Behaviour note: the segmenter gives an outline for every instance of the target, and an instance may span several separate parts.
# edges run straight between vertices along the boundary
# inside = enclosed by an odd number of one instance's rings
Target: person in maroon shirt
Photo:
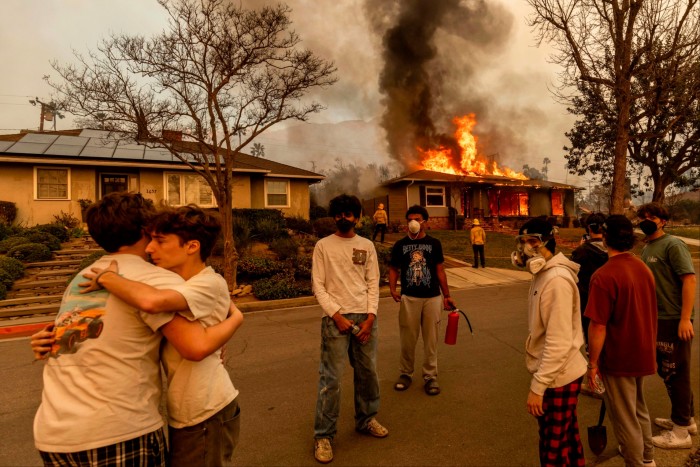
[[[626,465],[654,465],[651,421],[644,397],[644,377],[655,374],[656,369],[655,348],[657,325],[655,282],[651,272],[642,261],[629,251],[636,241],[631,221],[622,215],[611,215],[603,225],[603,240],[607,247],[609,260],[592,275],[585,315],[591,320],[589,326],[589,351],[588,382],[594,390],[602,390],[596,378],[601,377],[605,389],[604,397]]]

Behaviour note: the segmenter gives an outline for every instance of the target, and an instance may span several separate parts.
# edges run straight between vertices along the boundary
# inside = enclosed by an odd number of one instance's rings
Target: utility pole
[[[34,106],[41,105],[39,131],[42,132],[44,131],[44,121],[53,121],[53,130],[56,131],[56,118],[65,118],[59,111],[55,103],[52,102],[48,103],[42,102],[37,96],[35,99],[28,101]]]

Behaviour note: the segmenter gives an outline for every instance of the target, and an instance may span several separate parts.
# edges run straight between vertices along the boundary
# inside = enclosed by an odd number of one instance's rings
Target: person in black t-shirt
[[[425,234],[425,225],[429,217],[427,210],[423,206],[414,205],[407,210],[406,217],[408,224],[408,235],[393,245],[389,275],[389,282],[391,294],[395,301],[400,303],[399,317],[401,349],[400,364],[400,375],[394,387],[398,392],[407,389],[411,384],[414,370],[415,348],[419,334],[422,334],[424,349],[423,375],[425,392],[429,395],[436,395],[441,392],[437,380],[437,348],[441,309],[455,309],[455,303],[450,296],[443,264],[444,258],[440,241]],[[397,281],[400,276],[401,294],[396,291]]]

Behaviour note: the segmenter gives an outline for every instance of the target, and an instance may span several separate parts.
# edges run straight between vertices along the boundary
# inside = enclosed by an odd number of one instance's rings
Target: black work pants
[[[380,240],[382,243],[384,242],[385,234],[387,230],[387,225],[385,224],[376,224],[374,229],[373,238],[372,240],[375,241],[378,233],[381,232]]]
[[[688,341],[682,341],[678,336],[678,330],[679,320],[675,319],[667,320],[658,320],[657,340],[656,345],[657,374],[662,377],[671,401],[671,420],[678,426],[688,426],[691,418],[694,414],[694,403],[690,377],[692,339]]]
[[[473,267],[478,267],[479,261],[479,256],[480,258],[480,263],[482,267],[486,267],[485,266],[484,244],[480,245],[472,245],[473,252],[474,254],[474,258]]]

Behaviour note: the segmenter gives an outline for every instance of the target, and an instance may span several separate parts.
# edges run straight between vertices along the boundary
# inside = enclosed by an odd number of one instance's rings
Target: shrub
[[[80,238],[84,237],[86,233],[84,229],[81,227],[75,227],[70,229],[69,234],[71,238]]]
[[[393,220],[389,222],[388,231],[392,233],[397,233],[401,232],[402,222],[403,221],[397,220]]]
[[[61,243],[58,238],[46,231],[32,231],[28,233],[27,237],[32,243],[36,243],[46,245],[51,251],[55,251],[61,249]]]
[[[19,245],[31,243],[31,241],[27,237],[21,236],[23,237],[8,237],[7,239],[0,241],[0,253],[7,253],[11,249]]]
[[[15,280],[9,272],[5,270],[0,268],[0,284],[4,285],[7,289],[11,288]]]
[[[6,201],[0,201],[0,221],[8,225],[12,225],[16,219],[17,213],[17,208],[15,203]]]
[[[27,243],[15,246],[8,251],[7,256],[18,259],[25,262],[37,262],[50,260],[52,256],[51,250],[46,245],[35,243]]]
[[[235,247],[240,251],[246,250],[252,244],[252,230],[249,221],[245,218],[235,219],[233,223],[233,235]],[[221,255],[223,255],[223,239],[221,239]]]
[[[322,238],[332,234],[336,232],[336,227],[334,218],[329,217],[323,217],[325,218],[320,218],[313,222],[313,226],[314,232],[317,237]]]
[[[248,279],[254,279],[267,278],[280,273],[287,269],[287,265],[283,262],[266,258],[253,257],[239,260],[237,270],[239,276],[242,276]]]
[[[0,269],[7,271],[12,276],[14,280],[21,278],[24,274],[24,266],[22,262],[18,259],[5,256],[6,257],[0,257]]]
[[[65,226],[61,224],[52,223],[50,224],[46,224],[38,225],[29,230],[36,230],[50,233],[51,234],[58,238],[60,242],[65,242],[69,240],[69,231]]]
[[[234,223],[243,219],[246,219],[251,227],[253,235],[260,236],[260,232],[256,230],[259,222],[263,220],[269,220],[271,224],[276,224],[276,230],[280,230],[284,229],[284,218],[282,213],[280,210],[270,209],[233,209]]]
[[[254,235],[263,242],[270,242],[276,239],[288,236],[288,234],[284,228],[284,224],[275,219],[269,218],[261,218],[256,221],[254,225]]]
[[[4,240],[5,239],[10,236],[10,229],[5,223],[0,221],[0,241]]]
[[[372,238],[374,228],[374,224],[370,216],[363,216],[355,226],[355,230],[356,234],[371,240]]]
[[[377,257],[380,271],[380,278],[384,278],[388,279],[389,266],[391,261],[391,248],[380,244],[376,244],[375,247],[377,253]]]
[[[7,289],[4,285],[0,284],[0,300],[4,300],[7,296]]]
[[[284,237],[273,240],[270,245],[270,250],[276,254],[280,260],[284,260],[295,257],[298,254],[299,244],[297,241],[292,238],[288,237]]]
[[[299,216],[292,217],[285,217],[286,228],[290,229],[297,232],[301,232],[309,234],[313,233],[313,227],[310,221]]]
[[[295,269],[295,278],[300,279],[311,279],[312,265],[312,258],[307,255],[298,255],[294,260],[293,264]]]
[[[326,208],[322,206],[317,205],[313,205],[310,209],[310,217],[311,221],[313,221],[322,218],[328,217],[328,212]]]
[[[53,216],[55,220],[53,224],[60,225],[69,230],[75,229],[81,225],[81,221],[70,213],[66,213],[61,210],[59,214],[54,214]]]
[[[278,299],[293,298],[304,295],[310,295],[311,291],[308,285],[303,285],[295,283],[293,276],[286,274],[278,274],[269,278],[260,280],[253,284],[253,293],[259,300],[271,300]]]

